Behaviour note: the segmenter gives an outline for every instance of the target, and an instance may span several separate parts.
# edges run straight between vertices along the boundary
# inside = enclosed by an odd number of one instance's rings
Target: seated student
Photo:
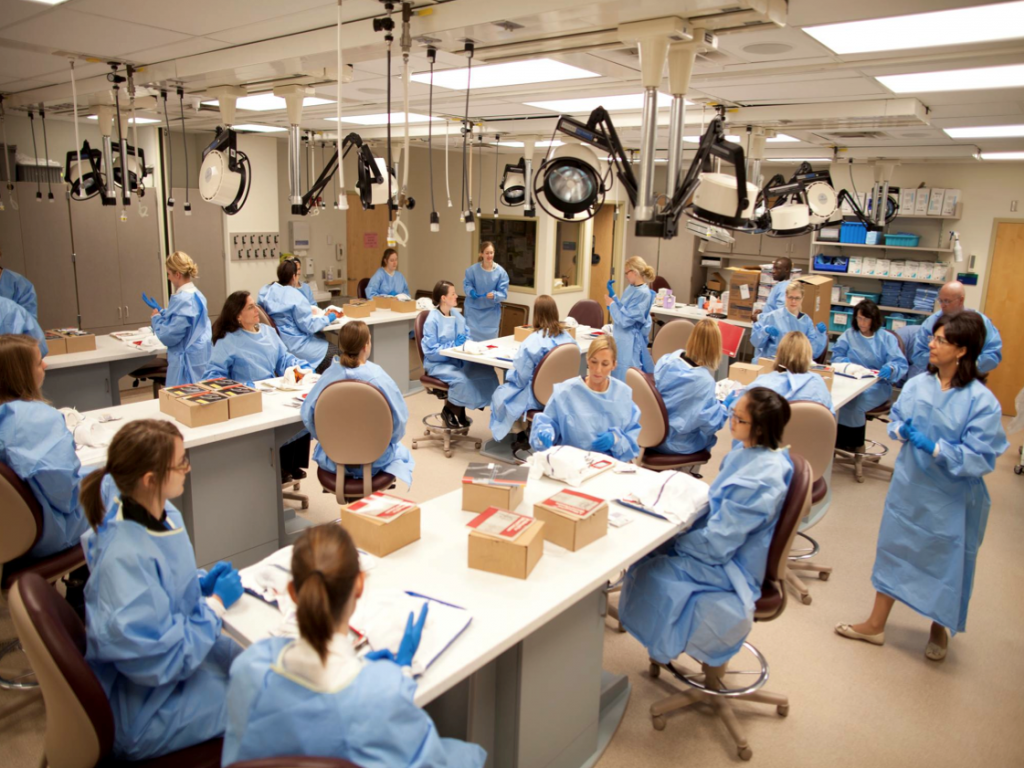
[[[453,283],[441,279],[434,287],[432,296],[436,309],[431,310],[424,325],[421,345],[424,356],[424,368],[427,375],[440,379],[449,385],[448,399],[441,413],[445,423],[450,429],[466,428],[473,422],[466,414],[466,408],[482,409],[489,404],[498,385],[496,373],[491,366],[478,364],[444,356],[439,353],[444,349],[463,345],[468,340],[466,321],[457,307],[457,296]]]
[[[46,357],[48,353],[48,346],[45,340],[45,335],[35,318],[19,305],[12,300],[0,297],[0,334],[27,335],[36,340],[43,356]]]
[[[584,378],[578,377],[555,385],[553,393],[543,412],[534,418],[529,442],[534,450],[545,450],[555,445],[570,445],[585,450],[592,450],[608,454],[621,461],[630,461],[639,455],[638,437],[640,433],[640,410],[633,401],[630,386],[612,376],[617,364],[617,350],[614,338],[605,335],[592,342],[587,353],[588,375]]]
[[[236,291],[227,298],[220,314],[213,326],[213,354],[202,379],[224,377],[252,386],[254,382],[285,375],[288,368],[298,367],[311,371],[309,363],[289,353],[275,330],[266,325],[261,325],[255,302],[248,291]],[[302,480],[306,475],[305,470],[309,465],[311,439],[307,431],[302,433],[283,445],[280,450],[280,462],[282,482],[287,482],[287,478]]]
[[[380,390],[388,402],[392,416],[391,441],[385,453],[372,464],[373,473],[381,471],[390,473],[410,487],[415,463],[408,448],[401,443],[409,416],[409,411],[402,394],[393,380],[380,366],[368,360],[371,350],[370,330],[362,320],[353,320],[342,327],[339,340],[339,355],[314,386],[303,404],[301,412],[302,419],[312,436],[316,437],[314,416],[317,401],[325,388],[338,381],[353,380],[367,382]],[[319,442],[314,451],[314,459],[321,468],[330,472],[337,472],[337,466],[325,453]],[[362,478],[362,467],[346,467],[345,472],[349,477]]]
[[[881,329],[882,317],[877,305],[871,300],[864,300],[857,304],[854,310],[855,326],[844,331],[835,344],[832,354],[832,363],[854,363],[879,371],[877,382],[840,409],[838,419],[837,447],[856,450],[865,444],[866,412],[888,401],[892,391],[892,382],[902,379],[908,369],[907,359],[900,348],[897,336],[888,331]]]
[[[794,472],[788,449],[779,445],[791,412],[788,403],[775,392],[756,386],[737,401],[730,423],[732,437],[741,445],[725,455],[718,475],[711,486],[708,512],[689,529],[631,566],[626,575],[618,612],[624,628],[645,646],[651,659],[664,665],[683,653],[711,666],[721,666],[739,651],[752,626],[754,607],[765,575],[770,542]]]
[[[168,279],[175,288],[175,293],[171,296],[166,309],[153,309],[151,317],[151,325],[154,333],[167,348],[168,364],[166,386],[171,387],[198,381],[205,370],[211,353],[211,328],[206,299],[191,280],[198,277],[199,268],[185,252],[177,251],[166,259],[165,265]]]
[[[22,275],[4,267],[0,266],[0,297],[10,299],[19,305],[34,318],[38,318],[38,307],[36,291],[32,283]],[[2,259],[2,250],[0,250],[0,259]]]
[[[366,288],[366,295],[369,300],[379,296],[395,296],[401,294],[411,296],[407,282],[404,276],[398,270],[398,252],[391,247],[385,250],[381,261],[381,265],[371,278]]]
[[[440,737],[429,715],[413,703],[417,684],[407,671],[419,645],[426,609],[414,625],[411,617],[397,654],[385,649],[359,657],[348,634],[348,623],[363,593],[365,576],[360,570],[359,555],[348,532],[339,525],[324,525],[306,530],[294,544],[289,592],[297,607],[298,638],[278,637],[258,641],[245,650],[232,665],[228,699],[228,725],[222,753],[222,765],[281,756],[315,756],[349,760],[363,768],[482,768],[487,753],[477,745]]]
[[[82,537],[91,574],[85,588],[87,649],[85,656],[109,699],[115,726],[113,754],[121,760],[149,759],[206,741],[223,733],[226,722],[226,696],[230,663],[242,649],[222,632],[222,614],[244,593],[239,575],[228,563],[217,563],[209,573],[196,568],[195,555],[179,511],[168,500],[182,494],[189,466],[180,432],[171,422],[160,420],[129,421],[111,440],[105,466],[84,478],[81,491],[82,506],[93,530]]]
[[[817,359],[827,347],[827,335],[825,323],[819,322],[816,327],[811,318],[800,311],[804,294],[803,283],[793,280],[786,288],[785,307],[759,315],[751,330],[751,342],[755,348],[755,357],[774,357],[779,339],[788,332],[799,331],[807,336],[811,345],[813,359]]]
[[[786,334],[778,345],[774,372],[760,375],[746,390],[757,387],[767,388],[778,393],[789,401],[812,401],[826,406],[835,414],[830,392],[822,377],[809,371],[812,363],[810,344],[804,334],[795,331]],[[730,406],[741,394],[735,391],[725,402],[726,407]]]
[[[314,317],[311,305],[297,288],[298,274],[295,262],[289,260],[281,263],[277,269],[278,282],[267,287],[266,293],[261,295],[261,302],[268,315],[273,319],[283,343],[292,354],[315,367],[318,374],[327,368],[337,351],[323,336],[320,332],[338,317],[332,312],[320,317]]]
[[[655,385],[665,404],[669,417],[669,432],[665,440],[657,450],[677,454],[690,454],[711,449],[717,443],[717,433],[728,419],[728,411],[716,397],[716,384],[712,371],[717,370],[721,358],[722,340],[718,324],[710,319],[703,319],[697,323],[686,344],[686,350],[679,350],[663,356],[654,367]]]
[[[513,357],[513,369],[506,374],[505,381],[495,392],[492,399],[490,426],[494,439],[501,440],[508,435],[514,422],[530,410],[542,408],[532,393],[532,382],[535,368],[542,358],[558,345],[570,343],[578,347],[574,339],[562,327],[559,321],[558,308],[553,298],[547,295],[540,295],[535,302],[533,313],[533,333],[524,340]]]
[[[311,286],[300,278],[295,287],[307,300],[312,305],[318,305],[314,297]],[[257,301],[260,305],[264,305],[267,292],[277,282],[271,282],[261,287],[257,296]],[[301,275],[302,265],[300,257],[293,257],[289,260],[295,263],[297,275]]]

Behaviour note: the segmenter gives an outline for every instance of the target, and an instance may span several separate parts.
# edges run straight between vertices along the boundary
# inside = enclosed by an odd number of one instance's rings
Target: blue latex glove
[[[389,649],[382,649],[380,650],[368,652],[365,656],[365,658],[372,661],[387,660],[397,663],[395,655]]]
[[[936,448],[936,443],[919,431],[913,428],[909,440],[912,445],[932,456]]]
[[[243,587],[238,572],[233,569],[231,571],[219,577],[213,587],[213,594],[220,598],[225,608],[229,608],[240,599],[243,593]]]
[[[898,431],[899,435],[905,440],[909,441],[911,436],[915,431],[912,425],[912,420],[908,420],[900,424]]]
[[[613,298],[615,297],[614,288],[615,280],[611,279],[607,281],[607,287],[608,295]]]
[[[606,431],[598,436],[591,444],[591,449],[600,452],[605,453],[611,449],[615,443],[615,437],[614,433],[610,431]]]
[[[768,326],[765,330],[765,332],[770,338],[775,339],[780,336],[780,331],[776,327],[772,326]]]
[[[823,322],[819,322],[816,326],[817,330],[821,333],[825,333],[827,331],[827,327],[825,323]]]
[[[892,378],[893,369],[890,364],[885,364],[880,370],[878,374],[878,379],[884,381],[888,381]]]
[[[337,314],[333,312],[331,312],[326,315],[331,323],[335,322],[338,318]]]
[[[541,432],[537,434],[537,438],[544,450],[551,448],[553,444],[553,435],[547,432]]]
[[[479,299],[482,297],[473,289],[472,288],[469,292],[471,298],[474,299]]]
[[[743,391],[738,389],[731,392],[724,400],[723,404],[726,409],[731,409],[734,404],[740,397]]]
[[[459,334],[456,338],[455,342],[456,346],[460,346],[464,344],[468,339],[467,334]]]
[[[252,381],[247,381],[243,383],[251,389],[255,389],[255,383]]]
[[[142,298],[145,304],[153,309],[160,310],[162,309],[161,305],[153,299],[148,296],[145,292],[142,292]]]
[[[414,617],[411,611],[408,617],[406,628],[396,656],[396,662],[403,667],[411,665],[416,652],[420,644],[424,625],[428,613],[429,603],[425,602],[422,608],[418,619],[414,621]]]
[[[219,577],[232,571],[232,566],[230,562],[220,561],[213,566],[207,573],[199,578],[201,592],[204,597],[208,597],[214,594],[214,587]]]

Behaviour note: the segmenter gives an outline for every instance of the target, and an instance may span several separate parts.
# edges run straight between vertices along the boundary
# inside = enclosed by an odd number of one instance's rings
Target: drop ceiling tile
[[[740,34],[721,36],[719,40],[719,51],[733,56],[742,61],[780,63],[810,58],[832,59],[833,55],[829,49],[798,29],[788,27],[775,29],[750,31]]]
[[[27,43],[93,55],[100,58],[121,56],[130,51],[165,45],[186,39],[185,35],[149,26],[144,26],[113,19],[107,19],[61,7],[42,17],[36,17],[7,28],[5,34]]]
[[[706,85],[701,87],[705,92],[724,99],[746,103],[773,101],[820,99],[834,100],[838,97],[876,95],[889,92],[872,79],[855,77],[836,80],[812,80],[786,83],[730,86]]]
[[[933,105],[930,112],[933,124],[944,125],[951,123],[963,125],[965,119],[969,120],[974,117],[988,116],[1019,115],[1024,113],[1024,103],[1010,100],[1008,101],[996,101],[973,104],[965,104]]]
[[[52,7],[41,3],[24,0],[0,0],[0,29],[4,28],[34,16],[38,16],[52,10]]]
[[[787,22],[790,26],[799,27],[873,18],[880,18],[905,15],[963,7],[990,4],[993,0],[858,0],[858,2],[824,2],[820,0],[789,0]]]
[[[207,36],[230,43],[241,44],[278,37],[282,35],[294,34],[337,24],[337,6],[335,2],[324,6],[320,0],[314,2],[298,3],[293,13],[281,14],[282,4],[278,2],[274,3],[276,9],[273,16],[249,24],[235,25],[228,25],[221,29],[207,33]],[[345,17],[350,19],[352,15],[346,7]]]
[[[37,88],[45,87],[52,84],[49,80],[29,79],[6,82],[2,82],[3,75],[0,75],[0,90],[6,94],[15,94],[20,92]]]
[[[63,67],[68,67],[67,58],[10,47],[5,47],[0,39],[0,80],[12,80],[35,77],[49,73]]]
[[[213,39],[201,37],[193,37],[166,45],[143,49],[125,54],[126,58],[146,64],[152,64],[177,58],[191,56],[216,50],[226,47],[224,43]]]

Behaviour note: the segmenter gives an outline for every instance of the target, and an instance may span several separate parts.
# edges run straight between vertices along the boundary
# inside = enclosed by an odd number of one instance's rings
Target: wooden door
[[[364,210],[359,199],[359,194],[348,194],[349,207],[346,213],[346,248],[345,259],[348,281],[347,294],[352,297],[357,296],[357,286],[360,279],[371,277],[380,266],[382,255],[387,246],[388,213],[386,204],[378,205],[373,210]]]
[[[24,275],[36,286],[39,307],[39,322],[42,329],[78,326],[78,300],[76,296],[75,271],[68,200],[61,190],[55,193],[56,201],[52,203],[35,201],[36,184],[32,182],[16,182],[20,207],[21,228],[25,259]]]
[[[988,283],[985,305],[985,313],[1000,332],[1002,343],[1002,363],[989,374],[988,385],[999,400],[1004,414],[1011,416],[1016,415],[1015,398],[1024,385],[1024,313],[1020,308],[1020,298],[1024,293],[1024,223],[1004,222],[998,224]]]
[[[101,196],[97,195],[91,199],[71,201],[72,240],[74,245],[77,267],[77,278],[81,319],[84,330],[124,325],[124,314],[118,258],[118,247],[116,227],[125,225],[118,220],[120,206],[102,206]],[[140,315],[140,325],[145,324]]]
[[[172,249],[186,252],[199,266],[199,278],[194,282],[207,300],[209,316],[212,320],[218,316],[226,298],[226,259],[224,251],[224,223],[225,215],[220,207],[203,201],[196,189],[191,189],[191,196],[196,202],[191,216],[185,217],[179,209],[170,217],[172,228]],[[175,200],[185,199],[185,188],[174,188]],[[160,279],[164,279],[164,271],[161,266]]]
[[[127,213],[128,219],[125,223],[118,221],[115,229],[117,240],[121,287],[121,302],[124,309],[123,325],[133,328],[150,325],[151,310],[142,299],[143,292],[159,301],[162,294],[162,281],[166,279],[161,252],[157,217],[159,210],[151,191],[144,199],[150,214],[144,218],[139,215],[138,202],[135,198]],[[196,208],[200,208],[207,204],[200,203]],[[223,273],[222,262],[220,268]]]
[[[607,294],[607,282],[610,278],[614,257],[615,223],[616,207],[612,205],[603,205],[594,218],[592,254],[600,256],[600,261],[590,266],[590,292],[589,297],[604,307],[604,298]]]

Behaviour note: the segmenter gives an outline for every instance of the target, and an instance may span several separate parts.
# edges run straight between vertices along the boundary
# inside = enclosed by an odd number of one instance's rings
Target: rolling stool
[[[561,344],[548,351],[538,362],[531,381],[531,392],[540,405],[540,409],[530,409],[524,416],[524,423],[519,432],[528,432],[536,415],[541,413],[553,394],[554,386],[578,376],[580,367],[580,351],[576,344]],[[513,455],[520,463],[525,461],[520,456],[520,452],[528,454],[528,443],[526,448],[513,448]]]
[[[860,483],[864,483],[864,471],[865,467],[876,469],[891,478],[895,468],[880,464],[880,460],[887,455],[889,450],[889,446],[865,438],[864,445],[857,450],[852,451],[838,448],[834,448],[834,454],[839,461],[845,464],[852,464],[856,481]],[[887,423],[892,404],[890,400],[866,412],[867,421],[877,420]]]
[[[159,390],[162,386],[166,386],[166,380],[168,365],[167,359],[158,357],[134,370],[129,374],[134,380],[132,384],[133,388],[137,388],[142,381],[149,380],[152,382],[153,393],[154,397],[158,396]]]
[[[641,431],[638,441],[641,451],[635,463],[644,468],[655,471],[678,470],[685,471],[697,478],[701,478],[700,468],[711,460],[710,451],[703,451],[691,454],[662,453],[653,451],[648,454],[647,450],[661,445],[669,434],[669,416],[663,400],[655,386],[653,376],[635,367],[627,369],[626,382],[633,392],[633,400],[641,412]],[[666,332],[678,322],[688,321],[673,321],[666,326],[662,333]]]

